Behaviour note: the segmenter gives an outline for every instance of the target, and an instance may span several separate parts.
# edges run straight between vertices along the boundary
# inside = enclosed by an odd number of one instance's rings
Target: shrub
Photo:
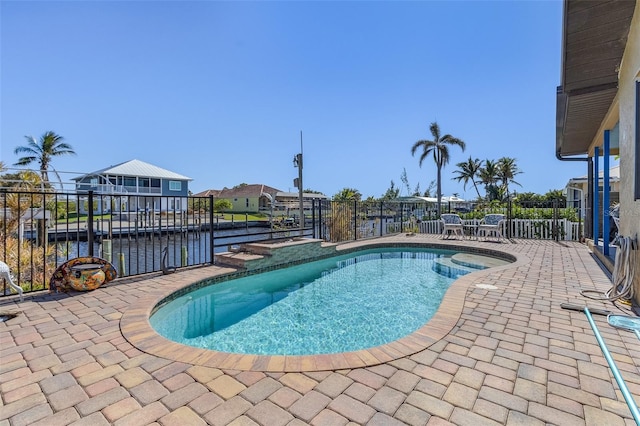
[[[37,247],[28,241],[19,242],[17,238],[8,236],[4,238],[0,235],[0,254],[6,253],[6,257],[4,261],[9,267],[12,273],[15,278],[15,282],[26,290],[40,290],[48,288],[48,276],[54,272],[55,268],[54,246],[42,247]],[[31,287],[25,287],[27,282]]]

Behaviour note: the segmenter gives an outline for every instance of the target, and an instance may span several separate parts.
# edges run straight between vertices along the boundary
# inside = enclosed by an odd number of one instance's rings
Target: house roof
[[[452,202],[465,202],[465,200],[456,196],[442,196],[441,198],[441,202],[443,203]],[[437,203],[437,198],[435,197],[416,197],[428,202]]]
[[[297,198],[299,197],[299,193],[297,192],[278,192],[275,197],[286,198]],[[308,193],[304,192],[303,194],[303,198],[329,199],[326,195],[317,193]]]
[[[394,200],[390,201],[396,201],[417,202],[424,202],[437,203],[437,197],[409,196],[404,197],[398,197]],[[441,203],[454,202],[465,202],[465,200],[460,198],[456,196],[441,196]]]
[[[620,172],[619,165],[609,168],[609,177],[610,181],[620,181]],[[586,182],[588,179],[588,175],[578,177],[570,179],[567,185]],[[604,170],[600,170],[598,174],[600,179],[604,177]]]
[[[165,169],[153,165],[136,159],[132,160],[89,173],[85,175],[74,179],[75,180],[82,180],[85,176],[102,175],[140,176],[146,177],[165,179],[185,180],[190,181],[193,179]]]
[[[600,126],[613,102],[618,90],[618,70],[622,60],[635,7],[637,1],[614,0],[586,1],[582,0],[565,0],[563,13],[561,83],[557,89],[556,106],[556,153],[565,156],[588,154],[591,143],[595,138]]]
[[[224,198],[228,199],[233,198],[243,198],[260,196],[265,193],[272,194],[272,195],[281,191],[277,189],[263,184],[248,184],[229,189],[225,187],[221,190],[210,189],[194,195],[197,196],[207,196],[212,195],[217,198]]]
[[[222,190],[209,189],[192,195],[195,197],[206,197],[213,196],[214,198],[218,196],[221,191]]]

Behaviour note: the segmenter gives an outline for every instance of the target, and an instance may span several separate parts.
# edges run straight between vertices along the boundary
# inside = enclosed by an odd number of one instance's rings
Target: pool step
[[[253,270],[283,266],[335,254],[337,244],[324,242],[320,239],[298,238],[288,238],[290,239],[247,243],[236,245],[230,245],[227,252],[216,254],[215,259],[216,264],[248,270]]]
[[[264,256],[242,251],[231,251],[217,254],[214,256],[216,265],[233,267],[242,269],[246,269],[246,262],[253,261],[264,258]]]
[[[476,270],[472,268],[454,263],[451,258],[439,258],[434,261],[433,270],[439,274],[449,277],[456,278],[460,276],[465,275]]]
[[[456,253],[451,257],[451,261],[455,264],[475,269],[484,269],[492,267],[505,265],[510,262],[504,260],[492,257],[486,256],[470,253]]]

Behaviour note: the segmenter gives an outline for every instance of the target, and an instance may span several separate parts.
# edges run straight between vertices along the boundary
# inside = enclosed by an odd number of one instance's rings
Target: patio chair
[[[476,234],[477,239],[481,233],[484,235],[485,239],[492,233],[495,234],[498,241],[504,239],[502,232],[503,225],[505,220],[505,214],[487,214],[480,222],[477,229]]]
[[[454,234],[464,237],[463,227],[463,223],[461,217],[456,214],[441,214],[441,221],[443,225],[443,230],[441,236],[443,238],[450,235],[448,231],[453,231]]]

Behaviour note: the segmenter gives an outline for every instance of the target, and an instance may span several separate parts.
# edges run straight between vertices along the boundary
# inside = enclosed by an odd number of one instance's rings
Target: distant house
[[[579,177],[571,178],[565,186],[566,197],[568,206],[578,209],[581,213],[581,215],[584,219],[588,200],[588,190],[589,180],[587,175]],[[620,170],[619,166],[610,168],[609,177],[609,184],[607,189],[610,194],[610,204],[619,202],[620,180]],[[598,180],[599,192],[601,199],[604,192],[604,171],[600,171]]]
[[[73,179],[76,183],[76,191],[81,193],[91,191],[95,194],[94,203],[94,211],[99,213],[118,212],[133,212],[144,211],[165,212],[186,211],[187,207],[188,185],[192,179],[174,172],[135,159],[120,164],[95,171]],[[80,204],[80,210],[86,212],[87,206]]]
[[[261,184],[245,184],[230,189],[226,188],[219,190],[207,190],[193,195],[197,197],[213,196],[216,199],[224,199],[229,201],[232,205],[231,211],[235,213],[257,213],[264,210],[269,210],[270,203],[270,199],[275,198],[275,194],[280,190]]]
[[[423,219],[426,220],[437,215],[437,197],[409,196],[402,196],[388,201],[395,202],[407,203],[405,210],[419,219]],[[467,213],[474,209],[476,202],[467,201],[454,195],[450,196],[441,196],[441,204],[442,212],[450,212]],[[411,204],[421,204],[425,203],[425,208],[416,208]]]
[[[231,202],[233,208],[228,212],[241,213],[272,213],[277,216],[298,214],[299,210],[299,197],[298,193],[283,192],[275,188],[262,184],[246,184],[231,189],[227,188],[220,190],[211,189],[193,195],[197,197],[203,197],[212,196],[216,199],[225,199]],[[326,199],[327,197],[321,194],[303,193],[303,208],[306,210],[311,208],[311,199]]]
[[[275,214],[278,215],[295,216],[299,215],[300,207],[299,192],[279,192],[276,194],[275,205]],[[307,214],[312,210],[312,206],[313,200],[328,200],[328,197],[323,194],[315,193],[303,193],[303,208]]]

